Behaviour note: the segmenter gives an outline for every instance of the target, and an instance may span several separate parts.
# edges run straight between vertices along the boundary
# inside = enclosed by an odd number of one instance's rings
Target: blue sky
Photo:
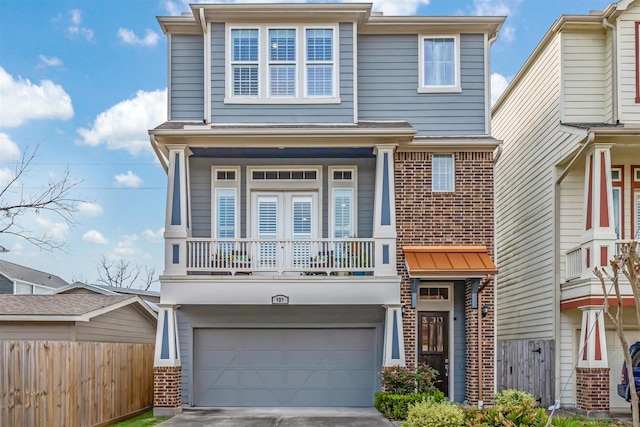
[[[76,216],[77,223],[70,227],[60,218],[45,212],[23,218],[23,226],[37,233],[45,232],[64,243],[64,251],[43,251],[23,240],[0,233],[0,244],[11,251],[0,255],[3,259],[55,274],[67,280],[97,281],[97,268],[103,256],[110,260],[121,258],[161,273],[163,269],[163,231],[167,177],[151,152],[147,131],[166,120],[167,40],[160,30],[155,17],[161,15],[175,15],[188,10],[188,2],[163,0],[56,0],[1,0],[0,5],[0,189],[12,175],[18,158],[37,149],[37,157],[21,183],[28,194],[60,177],[67,168],[78,183],[72,195],[84,201]],[[497,97],[524,62],[554,21],[564,14],[585,14],[592,10],[603,10],[610,2],[597,0],[373,0],[374,8],[388,15],[504,15],[509,16],[492,50],[492,75],[493,97]],[[2,198],[17,197],[14,192]]]

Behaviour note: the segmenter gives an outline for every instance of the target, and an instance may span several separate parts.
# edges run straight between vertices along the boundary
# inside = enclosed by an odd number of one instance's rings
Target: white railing
[[[232,274],[243,272],[251,273],[270,272],[280,275],[291,272],[309,274],[328,274],[346,272],[353,273],[374,271],[374,239],[280,239],[276,240],[262,239],[193,239],[187,239],[187,252],[186,271],[191,272],[206,272]]]
[[[580,278],[582,275],[582,247],[577,247],[570,250],[566,252],[566,281],[573,279]]]

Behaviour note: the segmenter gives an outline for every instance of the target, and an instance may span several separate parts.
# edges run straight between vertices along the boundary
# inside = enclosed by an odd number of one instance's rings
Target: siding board
[[[197,35],[179,35],[175,34],[171,36],[170,77],[170,120],[201,120],[203,116],[204,106],[204,46],[202,37]]]

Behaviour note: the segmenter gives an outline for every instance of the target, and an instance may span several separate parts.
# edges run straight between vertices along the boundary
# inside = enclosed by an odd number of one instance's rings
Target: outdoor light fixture
[[[482,318],[484,318],[488,315],[489,311],[489,307],[488,304],[484,304],[482,307],[481,312]]]
[[[402,305],[401,309],[401,313],[403,317],[404,317],[407,311],[406,305]]]

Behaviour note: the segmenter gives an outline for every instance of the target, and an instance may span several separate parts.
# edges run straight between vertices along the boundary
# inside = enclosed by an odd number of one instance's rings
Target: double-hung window
[[[455,167],[453,154],[434,154],[432,161],[432,192],[451,192],[455,191]]]
[[[338,70],[336,44],[337,26],[296,26],[276,27],[265,25],[230,27],[228,31],[229,44],[227,90],[226,103],[329,103],[338,102]]]
[[[356,225],[356,205],[355,207],[357,181],[356,180],[356,167],[329,167],[330,187],[330,194],[331,214],[330,233],[333,238],[347,238],[356,236],[357,232]]]
[[[222,168],[214,167],[212,171],[213,185],[212,222],[213,227],[212,234],[216,239],[235,239],[239,237],[239,214],[238,210],[239,192],[239,168]],[[229,250],[234,246],[233,242],[224,242],[220,243],[221,249]]]
[[[419,84],[418,91],[426,93],[431,92],[461,92],[460,77],[460,68],[459,35],[433,36],[423,35],[419,37]]]

